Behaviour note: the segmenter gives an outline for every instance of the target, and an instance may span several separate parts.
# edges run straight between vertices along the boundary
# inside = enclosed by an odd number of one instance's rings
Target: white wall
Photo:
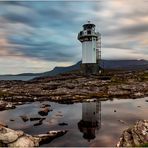
[[[99,120],[98,115],[100,113],[97,112],[98,108],[97,110],[98,105],[97,107],[97,102],[84,102],[82,105],[82,120],[85,121],[90,122],[94,122],[94,123]]]
[[[82,63],[96,63],[96,41],[86,41],[82,43]]]

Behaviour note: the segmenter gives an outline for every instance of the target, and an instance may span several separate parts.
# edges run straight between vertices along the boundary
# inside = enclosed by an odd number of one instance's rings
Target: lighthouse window
[[[81,31],[80,34],[81,35],[84,33]]]
[[[91,30],[89,30],[88,29],[87,34],[91,34]]]

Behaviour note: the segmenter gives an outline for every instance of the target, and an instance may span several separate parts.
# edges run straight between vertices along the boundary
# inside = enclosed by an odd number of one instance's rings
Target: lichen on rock
[[[142,145],[146,143],[148,143],[148,120],[140,120],[136,122],[134,126],[133,124],[133,126],[128,128],[127,130],[123,131],[123,132],[119,141],[117,144],[117,147],[133,147]]]

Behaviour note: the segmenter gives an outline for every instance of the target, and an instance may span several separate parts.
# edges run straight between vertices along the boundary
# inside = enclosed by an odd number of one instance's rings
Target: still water
[[[45,133],[50,130],[68,130],[68,132],[63,136],[55,139],[51,142],[47,144],[41,145],[44,146],[102,146],[116,146],[117,141],[118,141],[121,134],[124,129],[133,124],[138,120],[143,119],[148,119],[148,102],[146,102],[147,98],[143,98],[141,99],[120,99],[122,100],[115,99],[112,101],[90,102],[70,104],[70,105],[54,103],[52,102],[38,102],[17,106],[17,108],[12,110],[2,111],[0,113],[0,120],[6,123],[10,128],[15,129],[20,129],[24,131],[29,134],[34,134]],[[19,115],[26,115],[30,117],[39,117],[38,112],[42,103],[46,103],[50,104],[53,111],[49,113],[47,117],[46,115],[46,120],[44,120],[42,125],[36,126],[32,126],[37,121],[32,121],[23,122]],[[61,123],[64,122],[68,124],[67,126],[59,126],[59,123]],[[16,121],[10,121],[10,119],[14,119]]]
[[[0,76],[0,80],[20,80],[27,81],[32,79],[36,77],[37,76],[10,76],[4,75],[6,76]]]

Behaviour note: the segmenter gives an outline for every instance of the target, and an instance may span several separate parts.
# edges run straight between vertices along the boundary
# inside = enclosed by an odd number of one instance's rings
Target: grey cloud
[[[119,28],[117,28],[108,30],[107,31],[104,27],[102,35],[103,34],[105,36],[114,36],[112,35],[117,36],[115,35],[122,36],[136,35],[140,34],[139,35],[143,33],[148,32],[148,23],[144,23],[142,24],[138,23],[138,24],[125,27],[124,25],[124,27],[122,26]]]
[[[50,45],[52,46],[41,47],[35,46],[37,47],[22,47],[18,49],[17,50],[22,52],[24,56],[38,58],[42,60],[52,61],[61,62],[66,62],[74,60],[72,58],[74,57],[74,53],[71,52],[67,53],[69,52],[64,52],[65,48],[66,49],[68,48],[63,46],[62,47],[57,45]]]
[[[77,33],[82,29],[81,25],[90,19],[96,24],[96,30],[99,30],[102,35],[102,44],[103,48],[111,48],[131,50],[136,52],[141,46],[141,39],[135,38],[138,36],[142,36],[148,32],[148,22],[137,22],[131,25],[125,25],[121,23],[122,19],[126,18],[131,20],[135,20],[139,18],[146,17],[148,12],[148,9],[144,9],[147,7],[138,6],[141,8],[137,9],[132,7],[129,11],[124,10],[120,11],[119,9],[114,10],[110,2],[108,5],[108,1],[90,2],[72,2],[68,1],[62,2],[52,2],[48,1],[44,2],[30,1],[32,2],[23,1],[21,2],[17,1],[11,2],[0,2],[0,11],[0,39],[5,38],[8,43],[7,47],[5,49],[9,51],[8,54],[17,55],[21,54],[27,57],[32,58],[36,58],[41,59],[47,61],[55,61],[59,62],[64,61],[74,61],[78,60],[78,56],[80,58],[81,47],[81,43],[78,42],[76,38]],[[145,51],[147,48],[143,44],[143,51],[141,48],[141,53],[146,53]]]

